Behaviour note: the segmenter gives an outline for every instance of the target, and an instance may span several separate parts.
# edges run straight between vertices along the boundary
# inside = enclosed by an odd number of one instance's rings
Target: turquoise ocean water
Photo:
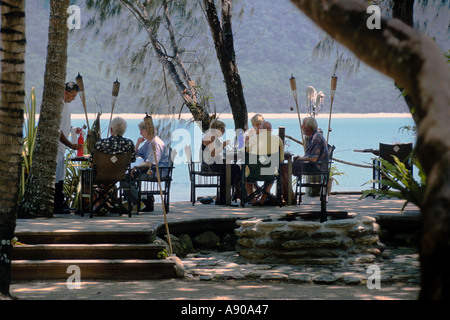
[[[329,138],[329,143],[336,146],[334,158],[359,165],[370,165],[375,156],[371,153],[364,153],[354,152],[355,149],[378,149],[379,143],[415,143],[416,137],[410,132],[399,130],[404,126],[413,126],[414,122],[411,117],[373,118],[351,118],[334,118],[331,123],[332,131]],[[197,126],[193,124],[186,129],[182,128],[170,131],[175,135],[172,141],[172,147],[176,148],[179,152],[176,160],[171,191],[171,201],[189,201],[190,185],[187,166],[182,150],[187,143],[191,144],[195,156],[200,146],[201,134]],[[338,184],[333,185],[333,191],[358,191],[370,188],[370,185],[362,185],[372,178],[372,169],[335,162],[336,169],[345,174],[336,177]],[[298,117],[285,119],[265,119],[271,121],[275,135],[280,127],[285,127],[286,134],[300,140]],[[142,119],[127,119],[128,127],[125,137],[130,138],[135,142],[139,136],[138,124]],[[227,125],[226,139],[234,138],[233,119],[222,119]],[[293,154],[303,155],[302,146],[292,141],[288,149]],[[106,137],[109,120],[109,114],[101,120],[102,137]],[[328,118],[317,118],[319,126],[326,133],[328,126]],[[72,126],[81,126],[86,122],[79,119],[72,119]],[[212,195],[215,190],[203,190],[197,195]],[[417,175],[417,169],[414,174]]]

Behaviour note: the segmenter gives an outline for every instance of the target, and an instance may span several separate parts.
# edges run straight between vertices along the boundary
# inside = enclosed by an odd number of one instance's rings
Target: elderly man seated
[[[301,171],[303,174],[319,172],[327,169],[327,161],[322,160],[328,160],[328,146],[326,141],[322,134],[318,130],[318,125],[316,119],[312,117],[307,117],[303,119],[302,126],[302,130],[305,135],[308,136],[308,141],[305,150],[304,156],[296,156],[292,165],[292,169],[293,175],[298,175]],[[282,166],[282,184],[283,196],[287,199],[288,188],[291,188],[287,184],[287,166]]]
[[[249,169],[247,173],[245,171],[246,179],[245,187],[248,195],[251,195],[255,190],[255,181],[270,181],[277,173],[280,168],[281,163],[284,158],[284,150],[282,141],[279,137],[272,134],[272,126],[270,122],[265,121],[261,124],[259,134],[253,135],[248,142],[248,156],[249,156],[247,169]],[[273,183],[266,184],[265,190],[259,199],[254,197],[249,201],[253,205],[264,205]]]

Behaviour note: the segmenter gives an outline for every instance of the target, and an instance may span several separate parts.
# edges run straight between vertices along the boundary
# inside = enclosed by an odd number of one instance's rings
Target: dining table
[[[225,148],[224,151],[225,173],[226,184],[225,200],[225,204],[230,207],[232,203],[231,186],[231,180],[232,164],[239,164],[244,162],[245,158],[245,153],[244,148]]]

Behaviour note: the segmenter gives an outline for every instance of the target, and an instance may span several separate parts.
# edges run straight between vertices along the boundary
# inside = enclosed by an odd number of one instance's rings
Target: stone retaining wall
[[[365,216],[322,222],[296,220],[292,221],[286,221],[285,216],[274,216],[267,218],[258,218],[236,221],[239,227],[234,231],[238,238],[236,247],[236,251],[245,259],[255,263],[277,263],[301,265],[314,265],[372,263],[380,253],[378,232],[379,228],[374,218]]]

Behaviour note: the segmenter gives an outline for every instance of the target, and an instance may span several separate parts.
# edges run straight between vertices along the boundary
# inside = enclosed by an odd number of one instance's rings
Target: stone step
[[[86,279],[113,280],[165,279],[177,277],[176,268],[179,272],[180,267],[172,258],[162,259],[161,253],[166,248],[162,245],[152,244],[154,233],[147,231],[71,231],[31,232],[26,231],[15,234],[21,244],[14,247],[12,254],[11,272],[12,280],[42,280],[53,279],[66,280],[73,274],[69,266],[75,266],[79,268],[81,281]]]
[[[141,243],[152,243],[154,235],[151,231],[71,231],[46,231],[40,232],[24,231],[22,232],[16,232],[15,236],[17,237],[19,242],[26,244],[102,244],[100,243],[107,244],[113,243],[118,244]]]
[[[165,248],[163,245],[147,244],[38,244],[28,245],[19,245],[15,247],[12,253],[12,260],[56,260],[79,259],[161,259],[161,254]]]
[[[84,260],[14,260],[11,264],[11,277],[13,281],[22,280],[66,280],[74,274],[73,269],[68,269],[70,265],[79,267],[80,282],[87,279],[94,280],[142,280],[176,278],[177,275],[175,267],[176,263],[172,260],[168,259],[159,260],[147,259],[105,259],[91,260],[88,259]]]

